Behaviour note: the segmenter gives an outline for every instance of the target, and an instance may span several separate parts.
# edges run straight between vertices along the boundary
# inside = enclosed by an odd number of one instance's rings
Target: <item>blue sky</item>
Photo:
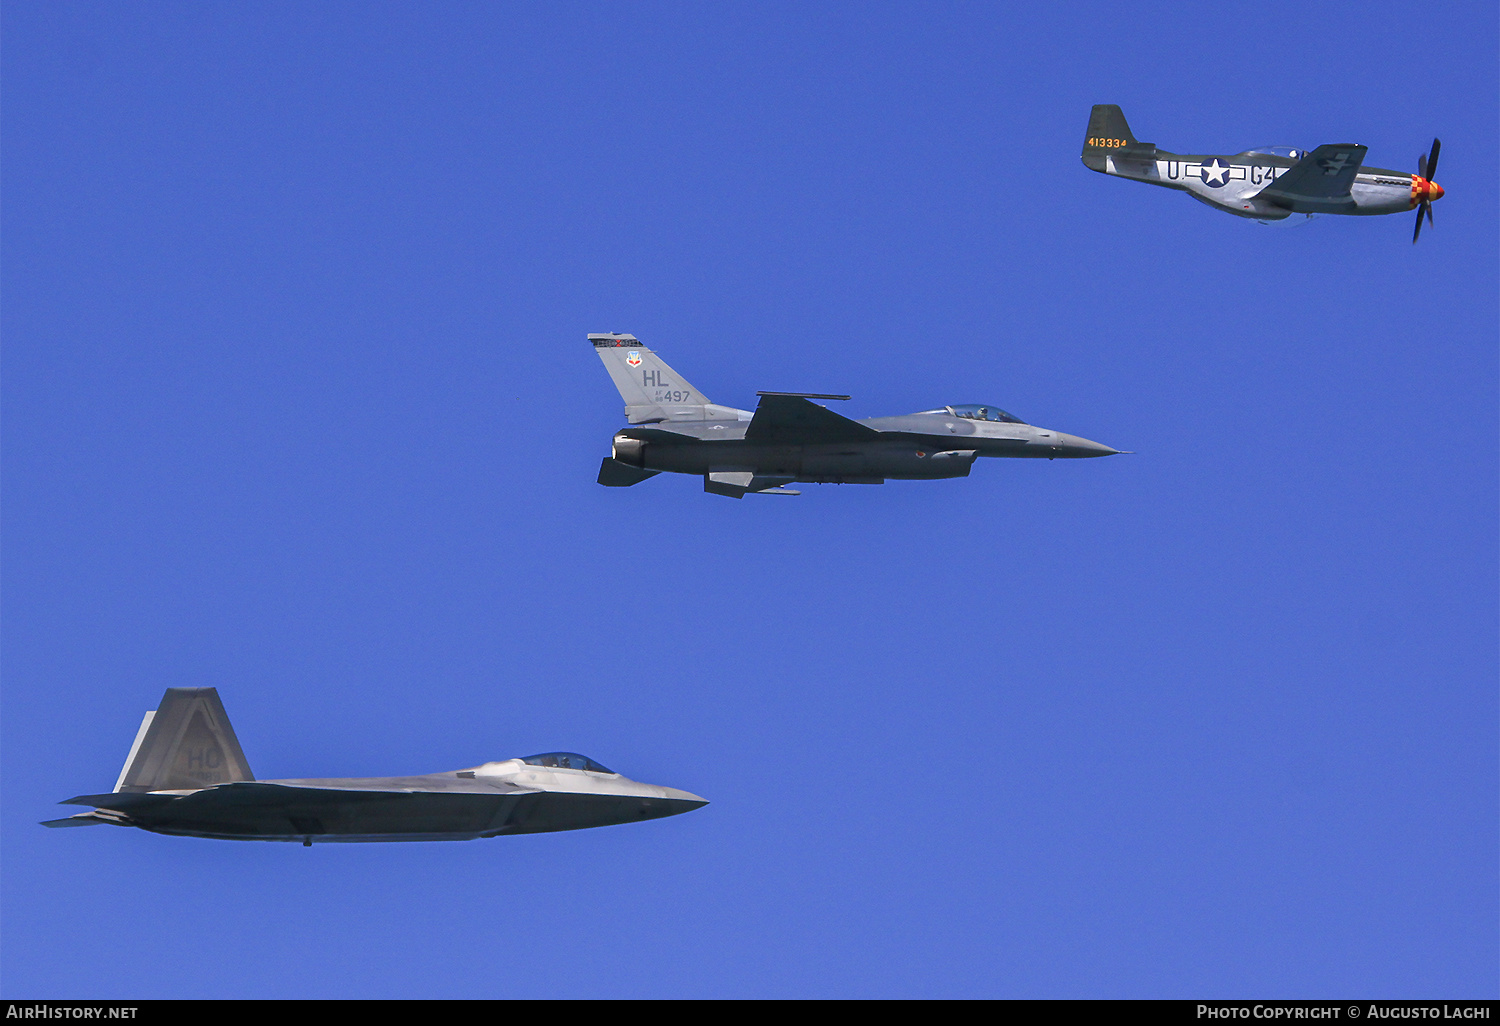
[[[1114,4],[5,4],[3,15],[3,686],[0,690],[0,988],[7,997],[893,997],[1496,996],[1500,943],[1497,702],[1497,11],[1482,3],[1415,18],[1408,4],[1222,4],[1124,12]],[[141,716],[169,686],[216,686],[260,777],[421,773],[558,748],[712,799],[701,812],[628,827],[451,844],[289,846],[38,828],[60,799],[111,787]],[[733,502],[670,474],[625,491],[593,483],[621,405],[584,335],[633,331],[716,402],[747,408],[758,389],[851,393],[851,417],[979,401],[1137,454],[1092,461],[982,461],[967,480],[838,487]],[[1358,140],[1372,164],[1406,170],[1442,136],[1436,225],[1411,246],[1411,217],[1325,218],[1292,230],[1239,221],[1177,195],[1091,174],[1077,159],[1091,103],[1121,103],[1138,137],[1183,153]]]

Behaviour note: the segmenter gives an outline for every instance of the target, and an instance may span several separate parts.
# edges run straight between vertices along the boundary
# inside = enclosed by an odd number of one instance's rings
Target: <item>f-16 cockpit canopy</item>
[[[1256,148],[1244,151],[1244,155],[1271,155],[1283,157],[1295,160],[1300,160],[1306,156],[1308,151],[1284,146],[1270,146]]]
[[[521,761],[527,764],[550,768],[564,768],[589,771],[596,773],[613,774],[613,772],[587,757],[576,753],[562,752],[554,752],[525,757]]]
[[[981,420],[1004,423],[1025,424],[1025,422],[997,406],[985,404],[963,404],[948,406],[942,409],[927,412],[941,414],[945,412],[953,416],[966,419]]]

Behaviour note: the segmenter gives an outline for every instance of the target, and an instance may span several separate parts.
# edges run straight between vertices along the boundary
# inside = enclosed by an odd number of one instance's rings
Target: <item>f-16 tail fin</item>
[[[1317,148],[1258,193],[1257,197],[1299,213],[1341,213],[1353,211],[1357,205],[1350,195],[1352,185],[1368,148],[1357,144],[1327,144]]]
[[[632,424],[666,420],[709,420],[709,400],[642,343],[632,335],[619,333],[588,335],[625,403],[626,417]]]
[[[157,709],[146,714],[114,791],[121,792],[197,789],[235,781],[255,780],[215,688],[168,688]]]
[[[1107,172],[1106,159],[1112,157],[1118,160],[1151,160],[1157,150],[1154,144],[1138,142],[1133,135],[1120,107],[1113,104],[1097,104],[1092,108],[1081,156],[1085,165],[1096,171]]]

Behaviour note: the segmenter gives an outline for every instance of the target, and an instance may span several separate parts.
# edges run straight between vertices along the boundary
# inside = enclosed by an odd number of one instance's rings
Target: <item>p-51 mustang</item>
[[[1435,138],[1429,155],[1418,157],[1418,175],[1361,165],[1368,148],[1355,144],[1325,144],[1310,152],[1286,147],[1265,147],[1231,155],[1185,155],[1172,153],[1135,139],[1118,105],[1100,103],[1092,108],[1081,161],[1093,171],[1180,190],[1217,209],[1265,222],[1282,220],[1294,214],[1379,215],[1418,209],[1413,241],[1419,236],[1424,216],[1432,224],[1431,203],[1445,195],[1434,179],[1441,142]]]
[[[760,401],[754,412],[713,404],[631,334],[613,333],[588,335],[625,402],[625,414],[631,425],[614,435],[612,456],[603,460],[597,483],[612,487],[629,487],[665,471],[703,476],[705,491],[741,499],[746,493],[793,495],[801,493],[783,486],[796,482],[880,484],[889,479],[936,479],[968,476],[977,456],[1048,458],[1094,457],[1115,454],[1118,450],[1075,436],[1029,425],[995,406],[978,404],[948,406],[904,416],[850,420],[810,400],[847,400],[849,396],[759,391]]]

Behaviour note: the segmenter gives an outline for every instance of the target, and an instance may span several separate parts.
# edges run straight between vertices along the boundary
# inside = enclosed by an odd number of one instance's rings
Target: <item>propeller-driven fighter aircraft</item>
[[[800,495],[785,486],[794,482],[880,484],[889,479],[936,479],[968,476],[976,457],[1080,458],[1116,454],[1118,450],[1075,436],[1029,425],[998,407],[985,404],[952,405],[904,416],[850,420],[810,400],[847,400],[850,396],[759,391],[760,401],[755,412],[715,405],[631,334],[611,333],[588,335],[625,402],[625,415],[631,425],[615,433],[612,456],[604,458],[597,483],[613,487],[631,486],[665,471],[703,476],[705,491],[741,499],[746,493]]]
[[[602,826],[663,817],[696,809],[708,802],[685,791],[634,782],[581,755],[559,752],[489,763],[469,769],[420,776],[379,778],[255,780],[214,688],[169,688],[158,708],[146,714],[113,792],[69,798],[64,804],[92,806],[91,811],[42,824],[51,827],[115,824],[160,833],[225,839],[316,842],[456,840]]]
[[[1263,222],[1278,221],[1296,214],[1380,215],[1418,209],[1413,242],[1418,238],[1424,217],[1432,224],[1431,203],[1445,195],[1434,179],[1441,142],[1435,138],[1429,155],[1419,156],[1417,175],[1361,165],[1368,148],[1355,144],[1325,144],[1311,151],[1282,147],[1263,147],[1232,155],[1184,155],[1169,152],[1135,139],[1119,106],[1101,103],[1092,109],[1082,153],[1082,162],[1093,171],[1180,190],[1217,209]]]

